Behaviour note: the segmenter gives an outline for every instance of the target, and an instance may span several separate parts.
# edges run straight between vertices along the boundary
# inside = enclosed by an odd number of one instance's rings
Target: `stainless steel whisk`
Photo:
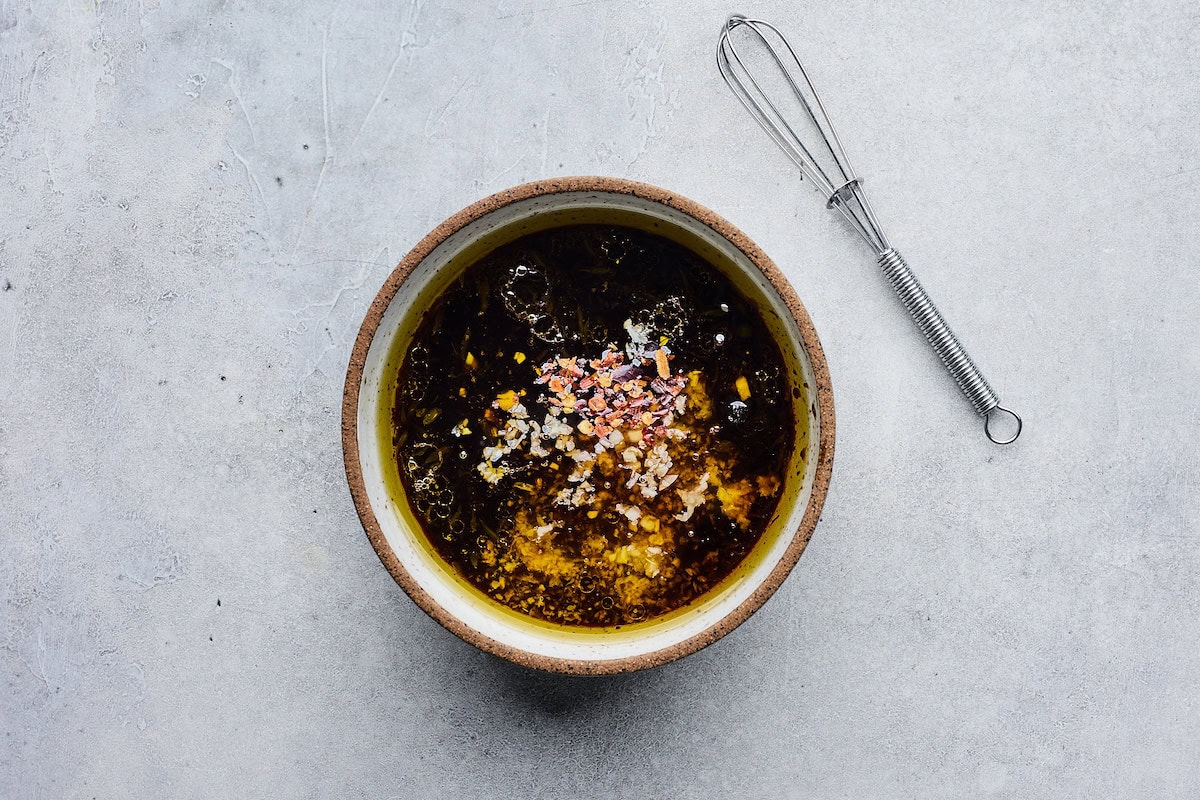
[[[828,207],[840,213],[858,235],[875,250],[880,268],[916,323],[975,410],[984,419],[985,435],[996,444],[1010,444],[1021,434],[1022,420],[1016,413],[1000,405],[999,398],[955,336],[901,255],[892,247],[872,209],[813,84],[795,52],[777,27],[763,21],[733,14],[725,23],[718,42],[717,63],[723,78],[758,123],[826,198]],[[794,129],[789,117],[763,88],[743,59],[730,34],[738,28],[745,28],[750,41],[765,48],[810,122],[818,129],[820,141],[814,149],[823,155],[819,161]],[[991,429],[994,418],[1009,414],[1017,425],[1009,438],[997,438]],[[785,96],[780,102],[793,102]]]

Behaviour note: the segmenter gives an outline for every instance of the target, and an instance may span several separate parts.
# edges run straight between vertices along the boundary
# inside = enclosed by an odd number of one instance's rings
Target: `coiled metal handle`
[[[878,263],[892,287],[921,331],[976,412],[985,418],[985,435],[996,444],[1010,444],[1021,434],[1022,420],[1016,413],[1000,405],[1000,399],[960,343],[902,256],[892,247],[878,255]],[[1009,415],[1016,421],[1016,430],[1009,438],[997,439],[990,428],[994,417],[1004,414]]]

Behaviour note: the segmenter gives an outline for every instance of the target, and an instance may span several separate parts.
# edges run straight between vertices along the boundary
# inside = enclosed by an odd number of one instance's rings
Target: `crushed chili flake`
[[[621,350],[611,343],[598,358],[556,356],[541,364],[534,382],[550,391],[537,399],[548,409],[541,424],[530,420],[523,404],[506,408],[508,396],[501,394],[492,408],[511,415],[498,430],[498,442],[483,449],[478,469],[485,480],[498,483],[505,475],[529,469],[529,463],[510,464],[508,458],[526,445],[530,456],[543,457],[555,452],[569,453],[574,465],[565,483],[553,496],[554,506],[588,510],[588,519],[595,519],[598,513],[592,506],[603,499],[629,520],[631,535],[650,534],[653,541],[643,547],[627,542],[617,551],[607,551],[604,556],[618,565],[635,564],[645,579],[671,578],[675,567],[656,557],[671,550],[677,532],[643,506],[679,481],[682,472],[692,475],[668,505],[678,510],[666,515],[675,522],[688,522],[698,508],[715,497],[737,523],[749,522],[742,510],[746,503],[734,497],[715,476],[728,468],[708,452],[700,466],[684,461],[685,469],[676,469],[676,458],[685,457],[688,440],[709,435],[701,421],[711,416],[711,405],[698,372],[671,374],[667,344],[651,350],[646,344],[649,339],[630,322],[625,323],[631,341]],[[535,529],[537,543],[563,523],[552,517]],[[597,468],[605,476],[626,472],[619,482],[605,481],[601,491],[593,479]],[[635,603],[641,595],[631,589],[626,600]],[[524,529],[522,521],[530,515],[518,514],[518,534]],[[572,425],[567,418],[572,416],[580,417]]]

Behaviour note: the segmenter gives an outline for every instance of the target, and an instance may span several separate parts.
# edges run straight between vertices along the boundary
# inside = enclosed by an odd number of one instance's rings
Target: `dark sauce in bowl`
[[[718,268],[676,242],[644,230],[614,225],[568,225],[523,236],[470,264],[424,313],[398,374],[393,407],[393,442],[398,471],[409,503],[433,549],[460,575],[495,602],[542,620],[572,626],[615,626],[647,620],[685,606],[717,585],[741,563],[768,527],[779,503],[796,436],[792,391],[782,353],[757,310]]]

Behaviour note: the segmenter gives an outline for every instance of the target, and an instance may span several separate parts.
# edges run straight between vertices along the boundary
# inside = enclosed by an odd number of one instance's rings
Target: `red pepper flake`
[[[663,348],[659,348],[654,353],[654,358],[659,378],[666,379],[670,377],[670,371],[668,358],[668,354]]]
[[[612,375],[614,381],[624,381],[628,378],[636,373],[637,367],[628,364],[619,367],[613,370]]]

